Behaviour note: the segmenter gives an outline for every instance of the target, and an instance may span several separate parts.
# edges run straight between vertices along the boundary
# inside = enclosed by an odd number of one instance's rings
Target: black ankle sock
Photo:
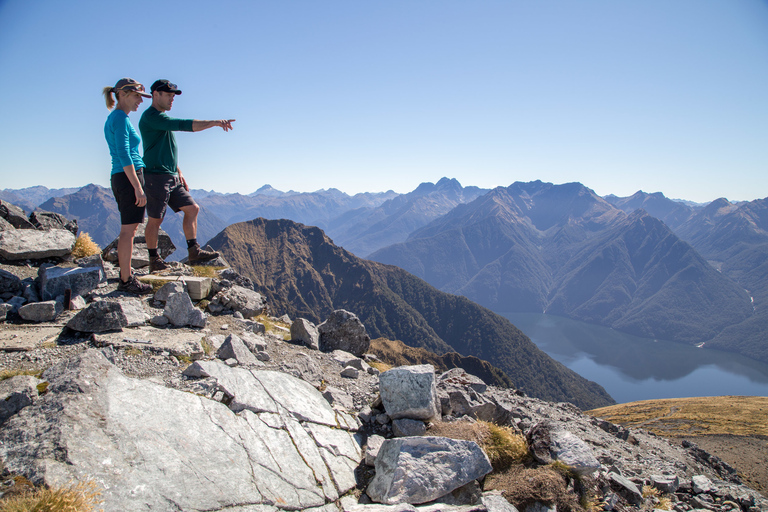
[[[188,239],[187,242],[188,248],[190,248],[197,244],[197,242],[196,238],[192,238],[194,239]]]
[[[149,257],[151,258],[158,257],[158,250],[157,248],[153,249],[148,248]]]

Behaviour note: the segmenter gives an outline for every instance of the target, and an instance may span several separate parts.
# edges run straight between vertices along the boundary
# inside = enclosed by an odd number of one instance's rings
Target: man
[[[176,85],[165,79],[159,79],[151,85],[152,105],[142,114],[139,124],[144,151],[144,163],[145,191],[147,198],[147,222],[145,232],[150,262],[149,268],[151,273],[169,268],[157,251],[159,229],[168,205],[175,212],[184,212],[183,227],[189,253],[188,263],[193,264],[210,260],[219,257],[219,253],[202,249],[197,241],[197,217],[200,209],[189,193],[189,187],[178,165],[177,146],[173,131],[186,131],[195,132],[218,126],[225,131],[231,130],[233,120],[213,120],[207,121],[171,118],[165,113],[171,110],[175,97],[183,92]]]

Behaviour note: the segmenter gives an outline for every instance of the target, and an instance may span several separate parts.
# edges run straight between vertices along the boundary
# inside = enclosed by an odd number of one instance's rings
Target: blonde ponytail
[[[105,96],[106,104],[107,108],[110,110],[114,107],[115,103],[116,96],[116,92],[112,86],[108,86],[103,88],[103,95]],[[114,98],[113,96],[114,93]]]

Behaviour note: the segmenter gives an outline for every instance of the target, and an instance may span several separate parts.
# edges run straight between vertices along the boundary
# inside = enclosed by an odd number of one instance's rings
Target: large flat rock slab
[[[55,341],[62,331],[62,327],[55,325],[47,325],[43,326],[37,325],[12,325],[5,324],[0,329],[0,351],[28,351],[38,347],[47,342]]]
[[[17,229],[10,231],[0,231],[0,257],[9,260],[40,259],[64,256],[71,253],[77,238],[70,231],[63,229],[40,230],[28,229]]]
[[[275,403],[275,412],[233,411],[223,403],[144,380],[126,377],[97,350],[88,350],[47,370],[42,376],[49,384],[46,394],[7,421],[0,433],[0,455],[7,469],[47,485],[63,485],[75,481],[91,480],[99,485],[104,512],[174,512],[256,510],[302,510],[329,505],[355,486],[354,469],[362,458],[359,445],[351,432],[297,418],[283,402],[286,393],[263,388]],[[311,408],[326,400],[314,389],[290,398],[291,402],[303,401]]]
[[[100,346],[112,346],[118,348],[134,347],[147,348],[159,351],[167,351],[172,354],[195,360],[203,357],[204,351],[201,342],[204,334],[197,330],[180,328],[172,329],[162,329],[146,326],[141,326],[134,328],[125,328],[121,331],[94,334],[94,342]]]

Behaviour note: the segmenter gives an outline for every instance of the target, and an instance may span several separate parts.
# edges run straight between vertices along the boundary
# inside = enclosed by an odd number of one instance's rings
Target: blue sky
[[[248,193],[267,183],[281,190],[311,191],[332,186],[348,193],[393,190],[403,193],[445,176],[480,187],[506,186],[515,181],[582,182],[600,194],[629,195],[639,190],[702,202],[719,198],[749,200],[768,196],[768,2],[755,0],[531,1],[452,0],[370,1],[187,1],[182,3],[24,0],[0,0],[0,188],[83,186],[88,183],[108,184],[110,163],[102,127],[108,114],[100,90],[127,75],[149,85],[157,78],[170,78],[183,90],[170,115],[200,119],[236,118],[235,130],[179,134],[180,164],[192,188]],[[149,100],[130,116],[135,126]]]

